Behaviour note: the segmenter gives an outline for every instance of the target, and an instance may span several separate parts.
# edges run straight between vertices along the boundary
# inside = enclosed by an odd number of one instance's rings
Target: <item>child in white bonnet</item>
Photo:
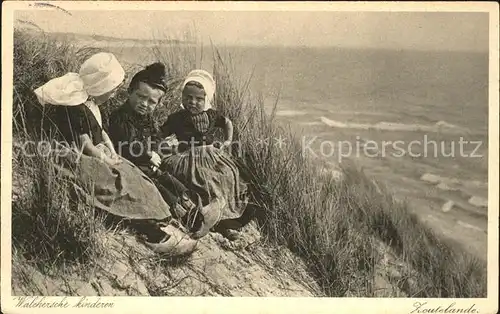
[[[87,155],[100,158],[111,166],[121,162],[107,133],[102,127],[102,120],[99,106],[114,96],[115,92],[123,81],[125,76],[125,72],[115,56],[110,53],[102,52],[93,55],[82,64],[79,73],[68,73],[64,76],[53,79],[34,91],[41,104],[53,106],[54,119],[63,138],[67,142],[74,145],[82,152]]]

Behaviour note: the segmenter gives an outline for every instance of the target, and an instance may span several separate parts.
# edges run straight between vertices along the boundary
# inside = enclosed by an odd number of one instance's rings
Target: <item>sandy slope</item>
[[[263,243],[255,224],[251,223],[243,231],[245,240],[234,245],[217,234],[210,234],[199,242],[193,255],[176,259],[168,259],[154,253],[140,243],[131,235],[124,232],[116,234],[106,234],[103,240],[107,248],[106,254],[97,260],[91,271],[84,275],[44,275],[38,270],[23,263],[13,266],[12,294],[18,296],[36,295],[67,296],[234,296],[295,297],[315,297],[324,296],[316,282],[307,274],[306,265],[286,248],[277,248]],[[387,246],[380,242],[378,248],[381,257],[377,263],[373,279],[374,284],[373,291],[348,291],[346,296],[358,297],[365,296],[369,293],[377,297],[407,297],[402,290],[413,282],[404,276],[413,271],[399,261]]]
[[[75,276],[69,279],[62,276],[52,277],[44,275],[32,268],[25,267],[14,272],[13,277],[13,295],[64,295],[97,296],[141,295],[172,296],[313,296],[320,295],[319,289],[314,282],[305,272],[302,263],[286,250],[277,251],[267,248],[260,243],[260,235],[254,224],[245,229],[245,241],[240,243],[238,247],[230,246],[219,234],[211,234],[201,240],[192,256],[176,260],[163,258],[149,250],[128,233],[108,234],[103,240],[108,250],[105,256],[98,260],[93,272],[86,278]],[[285,255],[291,261],[286,265],[276,265],[275,254]]]

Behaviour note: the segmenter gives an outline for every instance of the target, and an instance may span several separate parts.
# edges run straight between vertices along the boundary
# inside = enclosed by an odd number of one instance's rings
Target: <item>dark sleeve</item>
[[[79,136],[86,134],[91,136],[91,130],[90,121],[85,110],[84,105],[79,105],[81,106],[67,107],[68,120],[69,122],[69,127],[72,133],[75,140],[78,140]]]
[[[168,116],[166,121],[164,123],[160,128],[161,134],[164,137],[166,137],[171,135],[175,133],[175,122],[174,124],[176,114],[173,114]]]
[[[215,127],[224,128],[226,124],[226,118],[219,112],[215,110],[211,110],[210,115],[211,119],[213,120],[214,124]]]
[[[142,154],[138,154],[141,152],[141,148],[139,144],[133,144],[135,140],[135,136],[133,127],[130,124],[116,116],[113,115],[110,117],[110,121],[108,129],[108,134],[114,146],[117,153],[126,159],[137,165],[142,164],[149,162],[150,157],[145,149],[142,150]]]
[[[127,129],[123,122],[115,115],[111,114],[110,118],[107,132],[117,152],[119,147],[118,143],[125,140],[130,137],[130,133]]]
[[[162,140],[163,139],[162,132],[159,125],[156,121],[153,121],[152,126],[153,124],[152,135],[153,142],[157,142]]]
[[[149,143],[150,147],[153,152],[159,153],[159,146],[161,142],[163,139],[162,133],[160,129],[159,123],[155,122],[157,121],[152,121],[151,124],[151,130],[150,134],[151,142]]]

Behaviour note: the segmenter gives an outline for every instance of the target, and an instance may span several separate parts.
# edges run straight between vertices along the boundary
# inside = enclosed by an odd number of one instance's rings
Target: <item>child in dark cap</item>
[[[199,208],[191,199],[198,201],[196,195],[192,193],[178,180],[167,172],[157,170],[161,163],[161,154],[158,145],[162,140],[160,130],[153,117],[153,111],[160,103],[167,90],[167,81],[165,65],[158,62],[149,65],[144,69],[135,74],[131,80],[128,89],[129,96],[125,104],[117,109],[110,115],[108,132],[118,154],[132,162],[154,181],[165,200],[171,207],[172,215],[179,220],[192,231],[196,231],[197,227],[196,219]]]

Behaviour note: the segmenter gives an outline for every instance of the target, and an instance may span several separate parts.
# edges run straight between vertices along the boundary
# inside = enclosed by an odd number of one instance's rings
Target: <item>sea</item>
[[[325,48],[301,47],[224,47],[219,49],[222,55],[230,55],[235,78],[241,81],[250,80],[250,92],[262,95],[269,113],[277,102],[277,123],[290,126],[301,135],[304,150],[326,161],[334,170],[341,162],[352,161],[368,175],[384,185],[396,198],[406,202],[411,210],[424,222],[440,234],[462,244],[465,250],[485,260],[487,255],[488,189],[488,54],[476,52],[391,50],[329,47]],[[157,59],[149,48],[133,47],[115,47],[111,49],[123,63],[145,65]],[[214,51],[213,47],[204,47],[188,57],[194,59],[197,66],[212,71]],[[172,49],[159,47],[159,51]]]

